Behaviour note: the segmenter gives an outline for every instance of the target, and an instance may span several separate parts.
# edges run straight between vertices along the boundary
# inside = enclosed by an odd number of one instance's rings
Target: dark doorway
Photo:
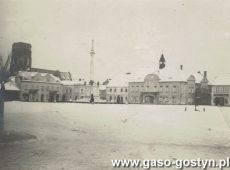
[[[62,100],[64,103],[65,99],[65,94],[63,94],[62,96]]]
[[[117,96],[117,102],[119,105],[120,101],[120,96]]]
[[[224,106],[224,97],[216,97],[214,100],[215,105],[218,106]]]
[[[144,101],[144,103],[149,104],[153,104],[154,102],[154,96],[145,96]]]
[[[120,99],[120,103],[123,103],[123,97],[121,95]]]
[[[41,102],[45,101],[44,100],[44,94],[42,94],[41,97]]]

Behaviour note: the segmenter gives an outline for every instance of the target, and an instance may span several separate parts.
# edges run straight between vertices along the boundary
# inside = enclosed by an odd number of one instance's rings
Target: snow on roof
[[[8,82],[5,83],[5,90],[12,91],[20,91],[20,90],[17,86],[15,81],[15,77],[13,76],[11,77],[10,77]]]
[[[19,70],[18,75],[24,78],[29,80],[34,76],[37,74],[38,74],[38,72],[34,72],[24,71],[20,71]]]
[[[69,72],[60,72],[60,76],[62,80],[72,80],[71,75]]]
[[[51,74],[47,73],[48,74],[45,73],[41,73],[43,74],[46,74],[46,77],[47,76],[48,76],[52,77],[55,82],[60,82],[60,79],[57,77]]]
[[[230,73],[227,73],[220,75],[214,78],[214,79],[211,84],[214,85],[230,85]]]
[[[151,74],[155,74],[159,76],[160,80],[160,82],[173,81],[187,81],[190,76],[192,75],[195,77],[195,81],[198,82],[199,82],[202,80],[202,76],[197,73],[191,74],[193,73],[189,73],[185,70],[177,69],[174,67],[168,67],[168,66],[163,69],[159,70],[158,68],[154,70],[152,67],[141,68],[137,69],[133,72],[130,74],[125,74],[117,76],[110,81],[108,85],[108,87],[121,87],[128,86],[128,83],[131,82],[144,82],[144,78],[148,75]]]
[[[191,75],[196,76],[192,74],[187,72],[184,69],[182,70],[178,68],[178,69],[174,67],[168,67],[168,66],[164,68],[156,71],[155,73],[159,76],[161,82],[168,81],[187,81],[188,79]],[[195,78],[196,80],[196,77]]]
[[[46,73],[35,72],[25,71],[19,71],[18,74],[18,76],[22,77],[27,80],[32,80],[32,78],[39,75],[43,77],[51,77],[55,82],[59,82],[60,80],[60,79],[52,74]]]

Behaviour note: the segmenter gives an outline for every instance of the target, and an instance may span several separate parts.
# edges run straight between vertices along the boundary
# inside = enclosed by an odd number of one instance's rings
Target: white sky
[[[11,49],[12,43],[20,41],[32,44],[32,63],[33,67],[52,69],[58,69],[64,71],[70,71],[75,78],[83,77],[89,79],[89,74],[91,39],[95,39],[95,79],[99,80],[103,80],[107,78],[113,78],[115,75],[130,72],[136,68],[145,67],[156,67],[161,54],[164,53],[166,60],[166,65],[178,67],[182,63],[185,69],[194,72],[207,70],[210,78],[221,73],[230,72],[229,64],[230,60],[230,0],[133,0],[0,0],[0,50],[5,56]]]

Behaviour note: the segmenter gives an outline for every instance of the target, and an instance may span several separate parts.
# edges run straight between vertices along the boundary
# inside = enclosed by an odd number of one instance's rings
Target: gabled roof
[[[48,78],[46,77],[48,77],[52,79],[53,80],[55,81],[53,82],[60,82],[60,79],[52,74],[46,73],[35,72],[25,71],[19,71],[18,74],[19,77],[21,77],[26,80],[30,80],[32,81],[34,77],[39,76]]]
[[[182,81],[187,82],[188,78],[192,75],[191,73],[187,73],[184,69],[182,70],[178,68],[179,69],[172,67],[167,66],[164,68],[156,71],[156,74],[160,77],[160,81],[162,82],[167,81],[165,82],[172,81]]]

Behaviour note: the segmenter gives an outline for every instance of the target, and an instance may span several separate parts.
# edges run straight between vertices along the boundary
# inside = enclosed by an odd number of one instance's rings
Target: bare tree
[[[0,86],[1,84],[0,91],[0,130],[3,130],[4,128],[4,110],[5,94],[5,83],[9,80],[10,74],[9,70],[9,66],[11,58],[11,54],[9,54],[7,59],[4,65],[2,55],[0,55]]]

